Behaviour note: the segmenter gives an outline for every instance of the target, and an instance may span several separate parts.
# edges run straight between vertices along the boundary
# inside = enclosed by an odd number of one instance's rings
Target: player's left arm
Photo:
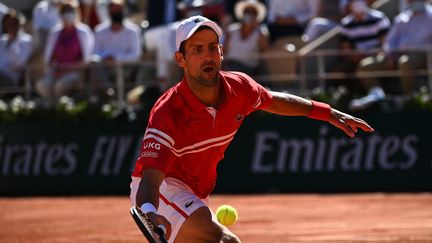
[[[372,132],[375,130],[363,120],[342,112],[331,107],[327,104],[310,100],[294,95],[280,92],[270,91],[273,98],[270,104],[262,109],[264,111],[276,114],[288,116],[305,116],[316,119],[326,121],[345,132],[349,137],[354,137],[358,130],[358,128],[366,132]]]

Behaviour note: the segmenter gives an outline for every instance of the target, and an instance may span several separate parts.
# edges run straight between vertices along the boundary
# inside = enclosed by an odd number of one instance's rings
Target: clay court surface
[[[371,242],[424,243],[432,243],[432,193],[423,194],[335,194],[327,195],[307,194],[303,195],[293,194],[263,195],[214,195],[211,201],[213,211],[221,204],[230,204],[237,208],[240,220],[230,228],[246,243],[280,242],[301,243],[333,242],[338,243]],[[125,197],[52,197],[26,198],[0,198],[0,242],[12,243],[17,242],[146,242],[128,214],[129,198]]]

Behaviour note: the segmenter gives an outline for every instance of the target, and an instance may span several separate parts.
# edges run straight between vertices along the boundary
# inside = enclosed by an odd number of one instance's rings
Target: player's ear
[[[184,55],[180,52],[176,51],[178,52],[175,52],[175,58],[177,65],[183,68],[184,67],[186,62],[185,61]]]

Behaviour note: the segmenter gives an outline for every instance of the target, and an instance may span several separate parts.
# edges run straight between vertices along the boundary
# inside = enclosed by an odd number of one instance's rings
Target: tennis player
[[[176,47],[175,60],[185,73],[181,81],[162,95],[153,107],[142,143],[142,149],[133,172],[131,186],[131,200],[133,205],[138,205],[155,225],[162,225],[167,229],[166,236],[169,242],[240,242],[239,238],[227,228],[218,223],[209,208],[209,195],[214,188],[216,179],[216,168],[224,153],[246,116],[257,110],[288,116],[307,116],[311,118],[326,121],[342,130],[350,137],[354,137],[359,129],[368,132],[374,131],[366,122],[332,108],[327,104],[309,100],[294,95],[278,92],[268,91],[246,74],[238,72],[226,72],[220,70],[223,54],[221,43],[222,33],[217,24],[202,16],[193,16],[181,22],[176,32]]]

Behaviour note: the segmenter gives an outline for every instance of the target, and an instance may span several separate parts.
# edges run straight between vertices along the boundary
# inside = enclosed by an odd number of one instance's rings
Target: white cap
[[[176,48],[178,52],[181,44],[181,43],[191,37],[196,31],[199,27],[203,26],[207,26],[214,30],[218,37],[220,42],[222,35],[222,31],[220,27],[214,22],[202,16],[197,15],[199,16],[193,16],[186,19],[181,22],[178,27],[176,31]]]

